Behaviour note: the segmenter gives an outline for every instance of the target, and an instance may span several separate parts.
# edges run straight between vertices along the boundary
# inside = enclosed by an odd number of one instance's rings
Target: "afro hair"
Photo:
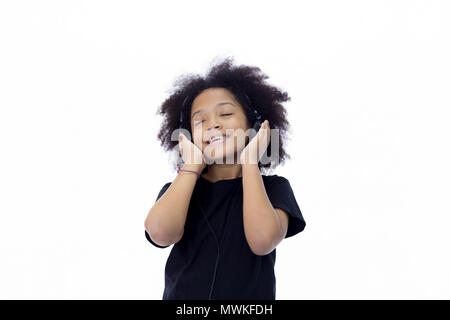
[[[253,126],[255,119],[254,110],[256,107],[263,120],[269,120],[270,129],[279,129],[279,142],[278,159],[276,163],[272,161],[264,164],[258,163],[259,168],[265,171],[275,168],[279,164],[283,163],[289,156],[285,151],[283,142],[286,138],[289,128],[289,123],[287,119],[287,112],[282,103],[290,100],[288,93],[267,83],[268,76],[261,72],[259,67],[242,65],[238,66],[233,65],[233,58],[228,57],[221,62],[211,66],[205,76],[194,74],[185,74],[178,77],[174,82],[170,95],[157,110],[157,115],[161,115],[163,119],[157,138],[161,141],[161,145],[165,151],[178,150],[178,140],[172,141],[172,133],[177,129],[182,128],[188,130],[192,137],[191,123],[180,122],[180,118],[189,119],[193,100],[204,90],[214,87],[221,87],[230,91],[243,108],[249,123]],[[178,152],[176,161],[173,165],[174,169],[182,161]],[[267,149],[267,156],[270,158],[271,142]],[[206,167],[202,174],[208,171]]]

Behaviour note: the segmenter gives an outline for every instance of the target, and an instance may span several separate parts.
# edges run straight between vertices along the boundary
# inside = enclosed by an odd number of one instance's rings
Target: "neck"
[[[214,182],[221,180],[235,179],[242,176],[242,168],[241,164],[213,164],[208,166],[208,172],[202,175],[205,179],[209,181]]]

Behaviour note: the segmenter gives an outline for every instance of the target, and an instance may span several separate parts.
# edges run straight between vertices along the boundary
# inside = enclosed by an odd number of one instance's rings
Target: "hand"
[[[258,132],[247,145],[243,150],[240,155],[240,164],[257,164],[266,150],[270,142],[270,129],[268,120],[265,120],[262,124]]]
[[[179,143],[178,144],[181,156],[185,164],[198,168],[200,174],[206,166],[206,165],[202,151],[183,134],[181,132],[178,139]]]

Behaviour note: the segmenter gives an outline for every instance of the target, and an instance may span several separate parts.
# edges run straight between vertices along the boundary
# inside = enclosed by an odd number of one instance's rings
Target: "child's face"
[[[237,160],[236,154],[243,150],[248,141],[248,137],[244,132],[250,128],[250,125],[242,107],[236,100],[231,92],[224,88],[208,88],[200,93],[193,101],[191,111],[191,128],[195,145],[200,148],[206,157],[212,159],[222,159],[224,163],[229,163],[230,155],[232,159]],[[209,143],[212,137],[222,136],[226,135],[225,140]],[[232,136],[234,139],[228,141]]]

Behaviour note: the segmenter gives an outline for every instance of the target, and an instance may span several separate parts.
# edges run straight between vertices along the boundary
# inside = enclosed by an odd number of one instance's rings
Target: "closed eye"
[[[197,125],[204,122],[206,120],[201,120],[203,121],[198,121],[194,122],[194,126],[198,126]],[[230,113],[226,114],[222,114],[221,116],[228,116],[233,114],[234,113]]]

